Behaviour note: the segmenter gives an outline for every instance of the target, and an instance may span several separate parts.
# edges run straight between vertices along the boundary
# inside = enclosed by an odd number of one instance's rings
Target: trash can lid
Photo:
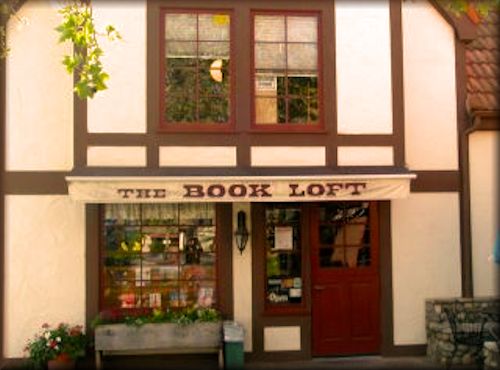
[[[234,321],[224,321],[223,324],[223,331],[224,341],[229,342],[243,342],[244,338],[244,329],[241,325]]]

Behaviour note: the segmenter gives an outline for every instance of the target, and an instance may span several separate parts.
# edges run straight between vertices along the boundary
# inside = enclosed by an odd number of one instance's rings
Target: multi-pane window
[[[193,204],[113,204],[104,206],[103,237],[101,252],[101,307],[125,309],[138,307],[157,308],[177,308],[194,306],[211,307],[216,304],[216,241],[215,208],[214,204],[199,203]]]
[[[294,206],[286,206],[270,205],[265,207],[266,262],[266,305],[269,307],[274,307],[292,304],[296,306],[303,303],[303,295],[302,285],[303,285],[301,232],[301,208]]]
[[[321,268],[348,268],[365,267],[371,265],[371,260],[369,210],[369,202],[337,202],[320,207],[320,214],[319,237],[320,243],[319,254],[319,260]]]
[[[266,14],[254,14],[253,21],[253,30],[254,50],[253,54],[254,78],[254,123],[262,128],[266,125],[287,124],[313,126],[319,124],[320,117],[319,90],[319,70],[318,66],[319,54],[318,36],[319,18],[318,14],[281,14],[270,13]]]
[[[230,55],[231,19],[229,13],[204,11],[171,11],[167,10],[163,12],[164,32],[164,82],[162,95],[163,109],[163,127],[170,127],[176,124],[192,125],[197,124],[217,126],[228,124],[231,119],[231,80]]]

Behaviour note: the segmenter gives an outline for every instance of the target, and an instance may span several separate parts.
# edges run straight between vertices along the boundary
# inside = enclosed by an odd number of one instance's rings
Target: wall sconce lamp
[[[246,215],[244,211],[239,211],[237,215],[237,229],[234,234],[237,247],[240,252],[241,256],[246,246],[249,237],[249,233],[246,224]]]

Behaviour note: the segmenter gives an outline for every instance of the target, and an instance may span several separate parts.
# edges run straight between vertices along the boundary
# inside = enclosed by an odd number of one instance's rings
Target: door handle
[[[321,290],[325,290],[325,287],[323,286],[318,285],[314,285],[313,288],[315,290],[319,290],[317,291]]]

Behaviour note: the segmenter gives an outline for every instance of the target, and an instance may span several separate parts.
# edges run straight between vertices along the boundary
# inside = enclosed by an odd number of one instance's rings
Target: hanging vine
[[[101,59],[103,51],[99,46],[98,37],[102,36],[112,41],[117,39],[121,39],[121,36],[113,26],[109,25],[105,27],[105,31],[100,33],[96,29],[92,12],[92,7],[90,1],[73,1],[58,12],[63,15],[63,21],[56,29],[60,35],[59,42],[71,41],[74,46],[74,51],[72,55],[65,55],[62,63],[65,66],[68,73],[76,73],[77,79],[74,90],[78,97],[82,99],[89,98],[93,98],[97,92],[107,89],[106,82],[110,76],[104,71]]]
[[[59,12],[63,18],[62,23],[55,29],[59,34],[59,42],[72,42],[74,46],[74,51],[72,55],[65,55],[62,62],[69,74],[75,73],[77,77],[74,90],[78,97],[82,99],[91,98],[99,91],[105,90],[109,75],[104,71],[101,59],[103,51],[99,46],[98,38],[104,37],[111,41],[121,39],[120,35],[112,25],[106,26],[103,32],[99,32],[96,28],[92,12],[92,6],[90,0],[68,0],[67,4]],[[18,17],[16,10],[22,0],[0,0],[0,16],[5,19],[15,16],[20,23],[24,21]],[[0,59],[6,58],[10,50],[7,40],[6,29],[6,21],[0,25]]]

